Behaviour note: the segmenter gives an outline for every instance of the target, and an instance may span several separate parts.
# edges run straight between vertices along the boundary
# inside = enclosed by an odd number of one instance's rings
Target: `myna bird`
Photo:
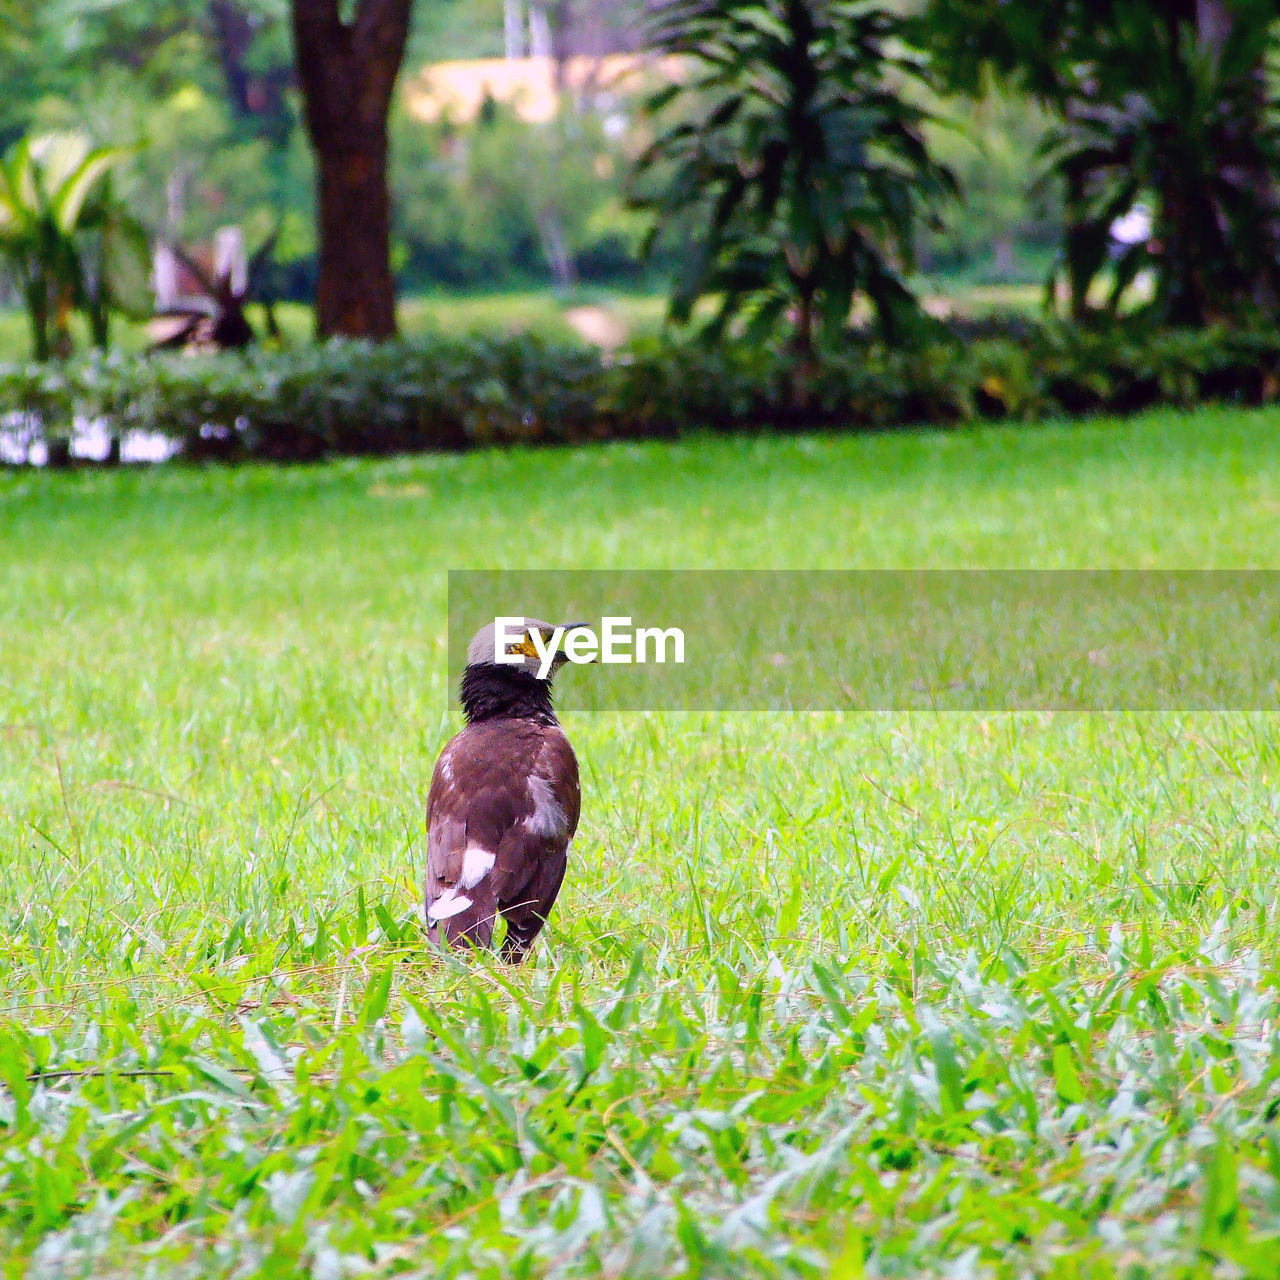
[[[436,945],[489,947],[498,913],[508,922],[502,959],[518,963],[524,959],[554,904],[566,870],[568,849],[580,816],[580,785],[576,756],[553,711],[551,677],[567,659],[561,646],[548,665],[538,651],[550,654],[559,629],[534,619],[524,619],[524,630],[508,630],[507,663],[496,661],[494,623],[483,628],[470,643],[460,691],[466,726],[445,746],[436,764],[427,802],[428,850],[425,899],[429,938]]]

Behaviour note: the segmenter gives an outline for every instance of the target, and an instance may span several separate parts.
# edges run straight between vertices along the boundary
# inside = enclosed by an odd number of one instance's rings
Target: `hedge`
[[[159,432],[175,440],[185,458],[307,460],[331,454],[384,454],[518,442],[566,442],[675,435],[694,426],[724,431],[831,425],[843,429],[1138,411],[1157,404],[1190,405],[1206,399],[1252,405],[1280,399],[1280,331],[1089,332],[1057,327],[1028,327],[1023,332],[990,326],[944,336],[908,351],[857,343],[818,356],[800,375],[783,353],[739,346],[651,341],[609,358],[589,348],[551,345],[531,337],[402,341],[375,346],[354,342],[214,356],[111,356],[56,363],[0,366],[0,432],[48,441],[52,454],[63,455],[76,428],[92,422],[117,440],[133,431]]]

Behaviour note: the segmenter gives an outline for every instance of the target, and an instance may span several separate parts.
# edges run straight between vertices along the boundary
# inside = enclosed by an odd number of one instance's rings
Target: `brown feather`
[[[451,740],[437,761],[427,802],[428,844],[426,895],[430,938],[436,942],[490,946],[497,914],[507,919],[508,932],[503,951],[505,959],[522,960],[545,922],[565,875],[568,845],[576,830],[580,812],[580,785],[576,758],[560,726],[522,719],[495,719],[469,725]],[[472,884],[463,884],[468,850],[494,855],[491,867]],[[446,906],[468,899],[465,909],[436,921],[429,914],[442,897]]]

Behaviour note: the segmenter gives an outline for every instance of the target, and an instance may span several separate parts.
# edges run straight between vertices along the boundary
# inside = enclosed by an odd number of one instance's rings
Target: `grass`
[[[565,890],[535,960],[520,971],[432,964],[414,921],[423,857],[423,796],[436,753],[456,724],[441,675],[447,567],[1254,566],[1280,561],[1280,414],[1207,412],[1043,429],[690,442],[294,468],[0,476],[0,817],[7,887],[0,925],[0,1264],[11,1276],[1028,1276],[1252,1276],[1273,1274],[1280,1210],[1276,853],[1280,735],[1275,715],[824,714],[793,717],[575,714],[572,670],[562,680],[562,714],[584,765],[585,811]]]
[[[418,294],[401,298],[398,317],[402,332],[408,336],[433,330],[452,335],[534,332],[551,342],[585,341],[613,345],[631,338],[656,334],[663,326],[666,302],[659,294],[584,286],[564,294],[534,289],[472,294]],[[1011,312],[1037,314],[1044,290],[1033,285],[979,285],[943,277],[926,280],[921,289],[934,306],[950,314],[977,316]],[[29,359],[31,346],[28,323],[22,311],[0,308],[0,362]],[[286,343],[299,344],[310,341],[314,334],[313,310],[300,303],[282,303],[277,306],[277,319]],[[117,318],[112,329],[113,347],[126,352],[142,351],[149,342],[143,325]],[[77,316],[72,321],[76,349],[88,349],[90,334]],[[259,334],[266,334],[262,308],[249,306],[247,315]]]
[[[512,291],[471,295],[413,295],[400,300],[399,324],[406,336],[433,330],[460,336],[473,333],[536,332],[548,341],[567,342],[593,340],[598,328],[578,318],[586,311],[601,317],[618,339],[656,332],[661,327],[665,311],[664,299],[652,294],[584,288],[562,296],[548,290]],[[0,310],[0,362],[29,359],[31,346],[27,318],[18,310]],[[282,303],[277,306],[277,319],[285,341],[294,345],[310,341],[314,334],[313,310],[300,303]],[[143,326],[117,318],[112,329],[113,347],[129,353],[144,350],[148,340]],[[78,350],[88,349],[88,331],[76,317],[73,321],[73,337]],[[250,305],[247,315],[259,334],[266,334],[262,308]]]

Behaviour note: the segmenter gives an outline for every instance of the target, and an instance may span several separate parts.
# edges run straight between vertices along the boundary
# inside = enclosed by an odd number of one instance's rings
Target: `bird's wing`
[[[541,929],[559,893],[567,865],[568,846],[576,830],[580,813],[580,786],[577,760],[567,739],[558,726],[546,729],[525,786],[533,802],[528,813],[503,836],[493,872],[498,907],[510,926],[503,950],[507,958],[521,960]]]
[[[457,883],[460,876],[466,841],[465,809],[457,783],[455,764],[461,754],[458,749],[459,738],[455,737],[443,750],[436,764],[428,796],[427,812],[428,830],[427,891],[428,904],[445,889]]]
[[[556,727],[543,736],[543,748],[534,772],[546,779],[567,818],[566,840],[571,840],[576,832],[580,816],[581,794],[579,771],[576,756],[564,732]]]
[[[539,726],[496,722],[467,727],[448,744],[437,763],[428,799],[428,843],[426,899],[428,926],[441,929],[452,942],[465,937],[487,946],[498,910],[498,887],[494,869],[504,837],[535,808],[527,786],[530,766],[539,753]]]

